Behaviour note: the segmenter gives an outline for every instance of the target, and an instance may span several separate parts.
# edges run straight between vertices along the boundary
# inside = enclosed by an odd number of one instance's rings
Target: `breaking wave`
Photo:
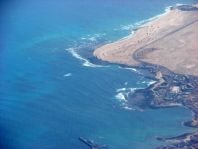
[[[72,46],[70,48],[64,49],[68,52],[74,57],[84,63],[81,64],[86,67],[109,67],[105,65],[101,65],[94,59],[97,59],[93,56],[93,52],[95,48],[102,43],[107,42],[104,36],[107,35],[104,33],[97,33],[99,34],[88,35],[84,36],[73,42]],[[93,60],[93,64],[92,62]]]
[[[135,29],[136,31],[137,29],[145,26],[146,24],[147,23],[148,23],[160,17],[165,15],[170,11],[172,6],[169,6],[165,8],[164,12],[148,19],[143,20],[132,24],[126,25],[121,25],[119,30],[128,31],[131,33],[127,36],[121,39],[122,40],[128,38],[130,38],[135,33]],[[178,4],[176,5],[180,5],[182,4]],[[117,30],[119,29],[114,29]]]
[[[125,69],[135,72],[139,74],[141,74],[141,73],[138,69],[130,67],[121,67],[119,66],[120,69]]]
[[[137,110],[141,111],[138,107],[134,107],[131,105],[129,105],[128,100],[130,94],[134,93],[135,90],[140,89],[142,88],[120,88],[116,90],[116,94],[115,97],[120,103],[122,108],[126,109],[127,110]]]
[[[64,49],[68,52],[74,57],[82,61],[84,63],[82,65],[86,67],[104,67],[104,66],[91,63],[88,59],[84,58],[79,54],[78,53],[76,50],[76,48],[67,48],[69,49]]]
[[[125,82],[124,85],[126,87],[116,89],[116,93],[115,98],[116,99],[119,101],[121,107],[127,110],[132,110],[143,111],[143,109],[145,108],[141,107],[141,101],[137,101],[136,99],[132,99],[133,93],[135,93],[136,90],[143,89],[150,86],[151,85],[157,82],[153,80],[143,80],[138,82],[137,83],[138,87],[128,87],[128,82]]]

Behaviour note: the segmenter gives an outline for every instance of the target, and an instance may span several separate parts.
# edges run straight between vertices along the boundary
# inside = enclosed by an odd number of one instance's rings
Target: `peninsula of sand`
[[[145,24],[136,31],[133,36],[128,37],[115,42],[103,46],[95,50],[94,54],[97,58],[108,62],[120,64],[124,64],[130,66],[138,66],[142,62],[163,66],[176,73],[181,74],[189,75],[198,76],[198,4],[192,6],[188,5],[182,5],[170,8],[170,11],[159,17]]]

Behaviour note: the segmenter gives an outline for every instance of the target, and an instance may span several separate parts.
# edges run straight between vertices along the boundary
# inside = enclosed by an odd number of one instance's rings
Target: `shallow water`
[[[183,108],[176,108],[152,110],[147,109],[142,112],[135,110],[129,110],[125,109],[126,105],[118,99],[117,90],[123,88],[143,88],[147,86],[151,80],[144,79],[138,72],[133,70],[121,69],[117,66],[106,66],[104,67],[99,64],[92,64],[86,59],[92,59],[91,51],[96,47],[100,45],[129,35],[134,27],[132,24],[159,14],[164,12],[165,7],[178,3],[185,3],[188,1],[182,0],[163,0],[161,1],[155,0],[151,2],[144,0],[139,1],[121,0],[96,1],[86,0],[82,1],[78,0],[72,1],[68,0],[52,1],[27,0],[18,2],[12,1],[8,1],[2,2],[0,31],[2,36],[0,44],[0,70],[1,74],[0,79],[0,144],[2,149],[50,149],[54,148],[59,149],[75,149],[79,148],[84,149],[88,147],[77,140],[79,136],[91,139],[99,143],[108,145],[112,149],[118,149],[122,148],[129,149],[151,149],[163,142],[155,141],[155,136],[171,136],[193,131],[191,129],[181,125],[182,122],[191,119],[191,112]],[[187,2],[191,3],[196,2],[192,0]]]

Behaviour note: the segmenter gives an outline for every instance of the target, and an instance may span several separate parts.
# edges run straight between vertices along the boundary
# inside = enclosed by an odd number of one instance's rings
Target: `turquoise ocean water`
[[[92,63],[88,61],[94,59],[90,52],[95,48],[103,44],[117,40],[131,34],[134,28],[141,24],[145,20],[160,14],[164,13],[166,8],[181,3],[195,3],[195,0],[94,0],[22,0],[18,1],[10,0],[0,2],[0,103],[0,149],[86,149],[88,148],[77,139],[81,136],[93,140],[99,143],[108,145],[110,149],[151,149],[163,143],[155,140],[156,136],[172,136],[193,131],[193,129],[182,126],[182,121],[191,120],[191,112],[183,108],[160,109],[156,110],[146,109],[144,111],[136,109],[132,109],[127,106],[127,102],[123,94],[136,88],[143,88],[149,85],[153,81],[143,78],[138,71],[130,69],[123,69],[118,66],[102,65]]]

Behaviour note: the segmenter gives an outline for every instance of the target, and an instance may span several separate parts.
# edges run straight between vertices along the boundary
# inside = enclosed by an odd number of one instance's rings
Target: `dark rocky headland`
[[[179,6],[170,8],[170,12],[146,24],[141,28],[137,30],[133,36],[116,42],[105,45],[95,50],[94,54],[97,58],[107,62],[119,64],[146,70],[150,73],[144,77],[147,77],[157,81],[147,88],[137,90],[129,96],[128,102],[132,104],[132,98],[141,101],[139,106],[146,106],[150,108],[165,108],[179,106],[183,106],[189,109],[193,112],[193,120],[184,123],[185,126],[198,128],[198,45],[197,41],[198,37],[198,5],[181,5]],[[182,134],[179,136],[175,136],[168,138],[158,137],[158,141],[166,141],[171,145],[157,147],[157,149],[198,149],[198,132]]]

